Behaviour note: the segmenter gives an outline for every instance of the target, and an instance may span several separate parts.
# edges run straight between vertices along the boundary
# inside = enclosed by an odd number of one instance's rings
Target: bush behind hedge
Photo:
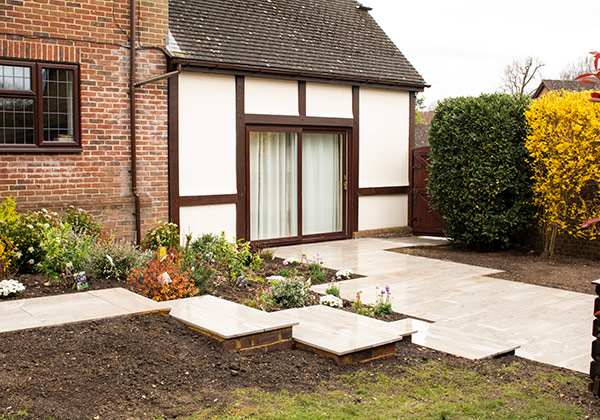
[[[459,241],[467,247],[482,250],[507,247],[515,238],[531,224],[533,214],[531,204],[532,186],[530,166],[527,161],[528,153],[525,147],[526,123],[524,112],[530,103],[528,97],[499,94],[486,94],[478,97],[463,97],[446,99],[440,103],[433,118],[430,132],[431,160],[428,169],[429,182],[428,189],[433,208],[441,213],[445,223],[445,234],[455,241]]]

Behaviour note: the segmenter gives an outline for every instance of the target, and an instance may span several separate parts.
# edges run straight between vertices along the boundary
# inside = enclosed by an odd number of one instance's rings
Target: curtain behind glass
[[[311,133],[304,133],[302,137],[302,234],[311,234],[333,232],[338,232],[342,230],[342,194],[341,135],[337,134]]]
[[[258,132],[250,132],[250,214],[251,240],[279,238],[297,236],[298,213],[297,166],[297,133]]]

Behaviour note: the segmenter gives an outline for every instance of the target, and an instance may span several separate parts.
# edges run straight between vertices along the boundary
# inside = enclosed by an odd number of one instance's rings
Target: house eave
[[[184,58],[173,57],[170,61],[173,65],[180,64],[183,69],[223,73],[229,73],[239,75],[246,75],[258,77],[282,77],[306,81],[333,83],[379,87],[416,92],[421,92],[431,85],[406,81],[401,81],[388,79],[363,77],[352,75],[336,75],[277,68],[268,68],[248,65],[214,62]]]

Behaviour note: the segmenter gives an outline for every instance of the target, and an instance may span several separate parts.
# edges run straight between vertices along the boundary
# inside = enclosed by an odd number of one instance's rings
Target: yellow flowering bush
[[[583,222],[600,215],[600,153],[594,142],[600,139],[600,107],[588,102],[589,92],[581,92],[553,91],[537,99],[525,113],[529,128],[526,146],[530,153],[534,172],[534,203],[538,209],[537,215],[545,236],[545,250],[551,257],[554,253],[555,240],[558,232],[566,233],[578,237],[596,238],[600,231],[598,225],[582,229]]]

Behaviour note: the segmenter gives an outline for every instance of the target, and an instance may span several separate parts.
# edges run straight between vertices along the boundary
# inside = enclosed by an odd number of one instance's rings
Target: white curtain
[[[291,237],[298,235],[298,201],[297,134],[293,133],[261,132],[250,132],[250,212],[251,240]]]
[[[302,140],[302,230],[304,235],[331,232],[338,232],[342,230],[342,194],[341,135],[337,134],[313,133],[303,133]]]

